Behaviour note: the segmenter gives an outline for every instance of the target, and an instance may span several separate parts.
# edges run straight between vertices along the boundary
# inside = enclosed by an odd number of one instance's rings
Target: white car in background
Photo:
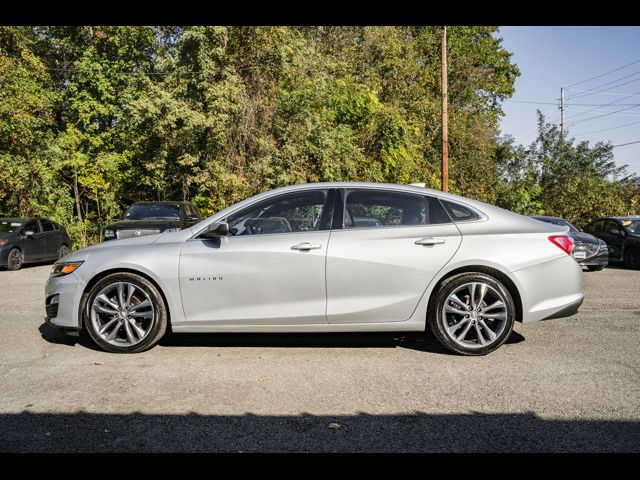
[[[515,321],[530,322],[575,314],[583,300],[582,270],[570,255],[573,245],[566,228],[548,224],[474,200],[416,186],[367,183],[317,183],[280,188],[248,198],[183,231],[105,242],[73,253],[55,265],[46,287],[47,322],[70,334],[85,328],[97,345],[110,352],[140,352],[155,345],[170,325],[173,332],[328,332],[425,331],[427,325],[445,347],[460,354],[483,355],[496,349],[509,338]]]

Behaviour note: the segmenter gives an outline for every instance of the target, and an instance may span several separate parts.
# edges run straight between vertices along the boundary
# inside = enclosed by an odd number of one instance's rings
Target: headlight
[[[105,231],[105,235],[104,233],[105,238],[113,238],[115,237],[115,233],[114,230],[108,229],[106,230]]]
[[[169,229],[165,229],[164,228],[163,233],[174,232],[181,230],[180,228],[167,228]]]
[[[77,261],[73,262],[63,262],[54,264],[54,265],[51,271],[50,276],[55,277],[60,276],[67,275],[75,271],[83,262],[81,261]]]
[[[8,242],[8,240],[7,239],[4,239],[0,240],[0,247],[1,247],[5,246]]]

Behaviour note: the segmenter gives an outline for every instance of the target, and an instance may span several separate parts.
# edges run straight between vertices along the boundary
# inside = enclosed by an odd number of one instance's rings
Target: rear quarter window
[[[477,220],[481,217],[477,213],[470,209],[462,205],[444,200],[440,199],[449,216],[456,222]]]

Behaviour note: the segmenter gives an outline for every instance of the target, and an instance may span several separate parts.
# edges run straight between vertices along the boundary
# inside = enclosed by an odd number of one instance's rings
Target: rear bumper
[[[548,319],[562,318],[575,314],[582,303],[584,298],[582,269],[571,256],[566,255],[562,257],[517,271],[512,273],[512,278],[516,284],[520,293],[522,302],[522,323],[528,323]]]

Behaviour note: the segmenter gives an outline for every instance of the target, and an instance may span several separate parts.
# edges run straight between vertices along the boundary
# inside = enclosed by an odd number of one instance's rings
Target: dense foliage
[[[161,199],[192,200],[206,215],[248,196],[278,186],[304,182],[354,180],[404,183],[421,182],[438,189],[440,146],[440,27],[0,27],[0,215],[43,215],[65,224],[80,247],[99,239],[106,224],[132,201]],[[638,208],[630,189],[615,179],[623,173],[611,165],[611,148],[560,141],[554,127],[542,125],[539,141],[526,149],[498,139],[501,101],[513,95],[518,70],[503,47],[496,27],[450,27],[448,31],[451,191],[527,213],[558,213],[580,221],[595,213],[621,213]]]

